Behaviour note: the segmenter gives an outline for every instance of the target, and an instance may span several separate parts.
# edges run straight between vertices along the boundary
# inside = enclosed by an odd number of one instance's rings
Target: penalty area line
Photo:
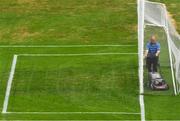
[[[4,97],[4,102],[3,106],[2,113],[6,113],[7,111],[9,99],[11,88],[12,83],[13,79],[16,66],[17,60],[18,55],[14,55],[13,58],[11,69],[9,77],[7,84],[5,98]]]
[[[53,121],[105,121],[107,120],[102,120],[98,119],[100,120],[96,120],[92,119],[94,120],[87,119],[73,120],[72,118],[71,120],[67,119],[62,119],[58,120],[60,119],[56,120],[53,119]],[[13,121],[52,121],[50,120],[31,120],[25,119],[27,120],[10,120]],[[122,121],[122,119],[116,120],[112,119],[108,119],[108,121]],[[132,120],[135,121],[140,121],[138,120]],[[0,120],[0,121],[4,121],[5,120]],[[126,121],[130,121],[128,120],[123,120]],[[166,121],[168,121],[167,119]]]
[[[20,56],[93,56],[108,55],[136,55],[139,53],[81,53],[77,54],[73,53],[75,54],[17,54]]]
[[[134,44],[130,44],[122,45],[124,44],[120,45],[115,45],[106,44],[102,45],[0,45],[0,48],[71,48],[76,47],[74,48],[79,47],[129,47],[138,46]]]
[[[107,114],[122,115],[140,115],[141,113],[127,112],[7,112],[4,114]]]

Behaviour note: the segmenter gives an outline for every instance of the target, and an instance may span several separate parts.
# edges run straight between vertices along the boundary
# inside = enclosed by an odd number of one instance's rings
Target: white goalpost
[[[138,42],[139,62],[139,77],[140,89],[140,93],[144,93],[144,70],[143,65],[144,67],[144,61],[143,54],[145,42],[146,42],[149,36],[154,34],[158,36],[158,40],[159,39],[162,46],[163,52],[165,54],[162,54],[160,60],[161,60],[164,67],[166,66],[168,67],[169,66],[174,93],[176,95],[180,93],[180,36],[176,30],[176,28],[174,22],[173,22],[171,17],[166,8],[165,4],[160,3],[156,2],[152,2],[147,0],[138,0]]]

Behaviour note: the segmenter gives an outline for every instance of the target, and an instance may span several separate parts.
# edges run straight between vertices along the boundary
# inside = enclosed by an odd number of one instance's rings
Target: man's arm
[[[146,49],[144,54],[144,58],[146,58],[148,54],[149,50]]]
[[[160,54],[160,46],[159,42],[157,46],[158,48],[157,49],[156,56],[158,57]]]
[[[157,58],[158,57],[160,53],[160,51],[159,49],[156,53]]]
[[[149,43],[147,43],[146,48],[144,55],[144,58],[146,58],[148,54],[149,50]]]

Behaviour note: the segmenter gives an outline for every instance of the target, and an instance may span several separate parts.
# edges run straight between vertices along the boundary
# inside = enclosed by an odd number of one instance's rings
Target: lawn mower
[[[149,80],[149,85],[152,90],[168,90],[169,88],[168,84],[166,82],[163,78],[160,73],[156,72],[149,72],[149,78],[148,76]]]
[[[162,75],[160,64],[158,61],[158,72],[148,72],[148,82],[149,80],[148,86],[153,90],[159,91],[164,90],[168,90],[169,88],[168,84],[167,84]]]

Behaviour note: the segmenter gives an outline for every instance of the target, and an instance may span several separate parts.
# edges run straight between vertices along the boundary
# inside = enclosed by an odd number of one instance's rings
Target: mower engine
[[[150,81],[149,85],[152,90],[168,90],[169,88],[168,84],[166,82],[158,72],[150,72],[149,75],[149,83]]]

